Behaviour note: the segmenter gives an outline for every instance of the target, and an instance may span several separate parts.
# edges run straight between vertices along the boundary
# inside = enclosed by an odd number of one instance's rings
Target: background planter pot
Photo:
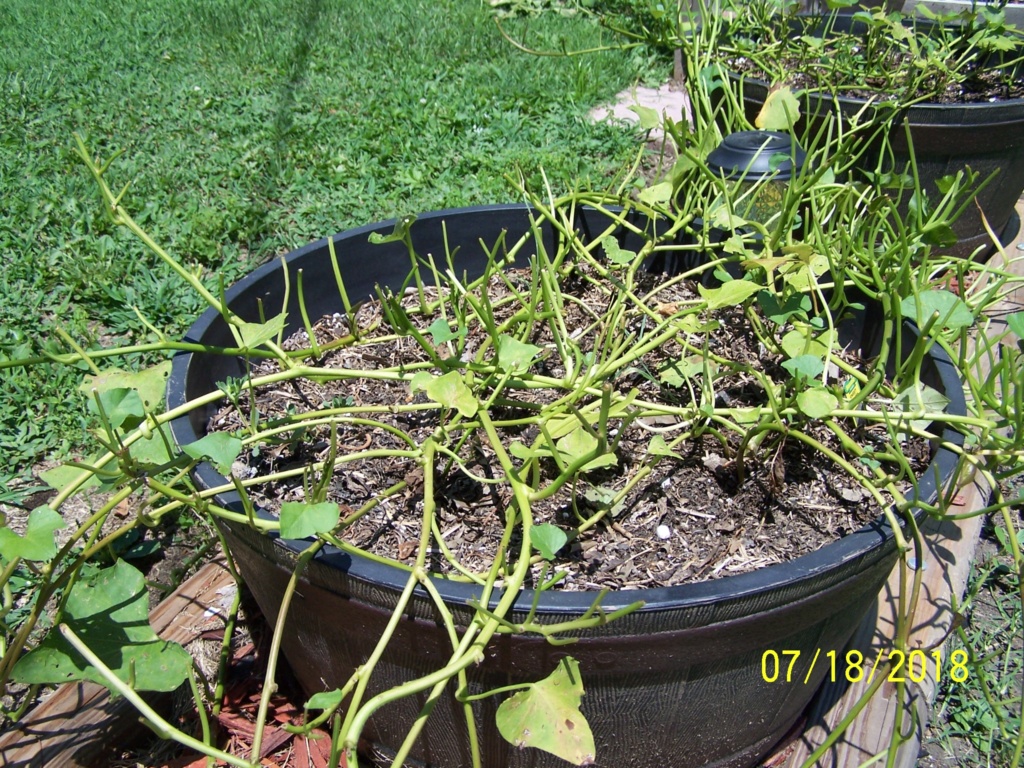
[[[610,610],[642,598],[647,606],[621,620],[584,634],[570,647],[554,647],[537,637],[497,636],[482,664],[469,671],[476,691],[545,677],[567,652],[580,661],[586,692],[581,706],[595,733],[599,766],[750,766],[790,729],[823,679],[825,665],[817,665],[807,684],[766,683],[762,675],[762,655],[766,649],[802,651],[801,680],[815,651],[840,650],[872,605],[896,558],[891,531],[880,522],[792,562],[708,583],[609,594],[603,606]],[[405,582],[404,571],[327,549],[308,566],[288,617],[284,653],[307,693],[339,687],[373,647]],[[410,232],[419,253],[444,253],[442,221],[451,247],[458,248],[457,269],[480,272],[484,264],[479,240],[492,244],[505,228],[512,241],[528,228],[528,209],[521,206],[498,206],[432,213],[417,219]],[[418,595],[379,667],[374,692],[439,668],[451,649],[428,598]],[[242,525],[223,525],[232,553],[267,619],[273,622],[300,543],[262,536]],[[350,296],[369,295],[375,283],[396,285],[408,273],[408,256],[402,243],[371,245],[366,239],[371,232],[391,232],[391,222],[356,229],[333,237]],[[429,765],[458,767],[470,764],[462,716],[452,697],[437,705],[414,753]],[[242,373],[242,360],[207,354],[185,354],[175,358],[168,394],[170,408],[214,389],[217,382]],[[290,273],[302,269],[310,313],[315,316],[340,310],[325,240],[296,251],[285,260]],[[495,697],[476,705],[486,766],[565,765],[558,759],[535,750],[518,750],[503,740],[494,726]],[[227,292],[231,307],[247,319],[258,318],[257,299],[269,308],[282,305],[282,267],[274,262],[258,270]],[[398,745],[423,702],[415,698],[384,709],[371,722],[367,736],[384,749]],[[593,594],[546,592],[538,603],[541,618],[550,622],[580,615],[593,601]],[[948,358],[938,353],[927,362],[927,377],[963,410],[960,383]],[[466,603],[478,591],[472,586],[438,580],[437,586],[463,626],[473,615]],[[227,345],[231,338],[222,319],[211,310],[192,327],[188,340]],[[920,484],[922,495],[934,495],[938,478],[949,478],[956,460],[949,452],[940,451]],[[202,436],[209,413],[200,410],[171,424],[177,442],[185,444]],[[209,488],[225,482],[209,465],[201,465],[195,473],[200,484]],[[582,231],[603,228],[604,214],[589,210],[579,223]],[[225,493],[219,503],[240,509],[238,496]],[[524,618],[533,596],[525,591],[519,603]],[[845,331],[852,338],[868,324],[854,322]],[[300,312],[292,305],[288,317],[297,320]],[[861,339],[869,351],[873,340]]]
[[[947,175],[953,175],[967,167],[980,174],[980,181],[998,169],[999,175],[975,198],[994,232],[1004,241],[1014,238],[1018,224],[1014,208],[1024,188],[1024,99],[1009,99],[1004,101],[967,104],[922,103],[908,108],[891,137],[895,167],[902,168],[910,161],[910,150],[902,124],[909,125],[913,148],[922,186],[931,199],[938,199],[937,181]],[[859,113],[865,105],[865,100],[849,97],[833,98],[804,93],[801,97],[802,118],[796,129],[797,138],[806,146],[825,118],[837,109],[844,118]],[[959,256],[966,256],[983,246],[988,253],[993,247],[976,205],[971,204],[953,226],[959,242],[947,251]],[[730,82],[740,91],[747,119],[753,123],[767,96],[769,84],[758,80],[731,75]],[[837,32],[856,31],[859,23],[848,16],[840,16],[834,25]],[[874,153],[868,151],[864,167],[874,167],[877,157],[877,143]]]

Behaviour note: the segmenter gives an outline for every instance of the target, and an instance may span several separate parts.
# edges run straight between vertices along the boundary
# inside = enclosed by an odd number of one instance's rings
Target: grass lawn
[[[186,329],[201,309],[196,296],[139,244],[105,220],[94,183],[72,150],[76,130],[98,156],[124,151],[111,170],[112,186],[132,183],[123,204],[159,242],[213,285],[233,280],[264,260],[336,231],[405,213],[515,199],[506,175],[523,176],[538,189],[544,172],[557,192],[584,178],[599,185],[637,151],[636,137],[622,128],[587,123],[585,110],[633,82],[636,69],[626,54],[611,53],[571,59],[529,57],[506,44],[482,0],[265,0],[257,3],[240,0],[147,0],[118,4],[102,0],[9,0],[0,7],[0,225],[0,356],[17,357],[34,348],[70,351],[58,328],[88,348],[106,336],[141,342],[153,335],[142,318],[172,336]],[[71,451],[83,434],[76,372],[0,370],[5,396],[0,401],[0,495],[6,484],[42,457]],[[592,47],[602,33],[592,22],[547,14],[517,23],[540,46]]]

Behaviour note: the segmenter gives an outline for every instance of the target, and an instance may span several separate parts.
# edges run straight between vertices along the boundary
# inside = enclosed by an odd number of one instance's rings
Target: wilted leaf
[[[281,504],[280,519],[280,532],[282,537],[289,539],[303,539],[321,533],[333,530],[338,524],[340,517],[340,506],[334,502],[309,503],[303,502],[285,502]]]
[[[456,408],[464,417],[471,417],[476,414],[479,404],[469,388],[458,371],[452,371],[439,377],[433,378],[422,387],[430,399],[448,408]]]
[[[191,657],[180,645],[159,639],[148,621],[148,595],[143,575],[122,559],[111,567],[86,574],[73,587],[66,604],[65,623],[117,677],[126,683],[133,677],[135,690],[172,691],[185,681],[192,663]],[[21,658],[14,668],[12,676],[16,681],[27,684],[54,684],[83,679],[106,684],[98,669],[92,666],[57,632],[51,632],[38,647]]]
[[[589,725],[579,709],[579,704],[584,692],[578,662],[571,657],[565,657],[549,677],[510,697],[499,706],[496,717],[499,731],[506,740],[519,747],[534,747],[555,755],[576,765],[591,765],[595,758],[594,739]]]
[[[511,336],[502,334],[498,340],[497,351],[498,365],[504,371],[512,373],[522,373],[528,370],[537,356],[543,350],[539,346],[522,342]]]
[[[657,433],[651,440],[647,449],[648,454],[654,456],[667,456],[682,459],[682,455],[677,452],[670,449],[667,444],[664,437]]]
[[[161,409],[165,398],[166,382],[171,370],[171,361],[167,360],[149,368],[136,372],[127,372],[116,369],[104,371],[97,375],[87,375],[80,389],[88,395],[93,388],[101,392],[121,388],[133,389],[138,393],[144,407],[150,412]]]
[[[557,553],[568,541],[568,536],[562,529],[550,523],[533,526],[530,536],[531,542],[545,560],[553,560]]]
[[[628,107],[639,117],[639,125],[642,130],[652,130],[660,127],[662,122],[661,115],[655,109],[638,104]]]
[[[56,530],[66,527],[66,523],[60,514],[47,506],[40,506],[31,511],[28,517],[25,534],[20,536],[8,527],[0,527],[0,559],[9,561],[18,558],[33,561],[45,561],[54,557],[58,548],[53,534]]]
[[[788,86],[781,86],[770,91],[755,120],[755,126],[761,130],[776,131],[791,131],[800,116],[800,104]]]
[[[391,242],[400,241],[405,238],[411,226],[417,218],[415,215],[410,214],[397,219],[392,232],[387,235],[383,235],[377,232],[371,233],[368,238],[369,242],[375,244],[381,244]]]
[[[950,401],[945,395],[926,385],[918,383],[917,386],[910,386],[899,393],[893,401],[904,413],[911,412],[943,413]],[[926,418],[911,420],[910,424],[913,429],[922,430],[927,428],[932,420]],[[900,429],[899,433],[901,437],[906,436],[906,432]]]

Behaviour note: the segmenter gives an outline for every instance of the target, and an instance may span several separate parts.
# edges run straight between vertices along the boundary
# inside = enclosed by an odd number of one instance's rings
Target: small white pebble
[[[659,539],[666,540],[670,538],[672,533],[670,527],[663,524],[658,526],[656,530],[656,534]]]

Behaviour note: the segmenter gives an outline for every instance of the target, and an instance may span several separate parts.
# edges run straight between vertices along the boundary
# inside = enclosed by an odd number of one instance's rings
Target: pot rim
[[[881,559],[894,535],[883,513],[875,521],[813,552],[750,572],[696,583],[608,592],[601,605],[608,612],[643,600],[642,612],[677,610],[776,591],[841,569],[856,561]],[[408,580],[408,570],[352,555],[327,545],[313,560],[347,573],[348,577],[401,592]],[[932,502],[954,474],[958,461],[955,452],[940,446],[908,500]],[[536,607],[539,614],[581,613],[591,607],[597,592],[547,590],[541,594]],[[951,358],[936,344],[930,349],[952,413],[966,414],[966,405],[962,385]],[[167,407],[170,411],[187,403],[186,392],[190,367],[200,353],[180,352],[172,358],[172,369],[167,384]],[[417,226],[441,221],[467,215],[531,210],[525,203],[511,203],[436,210],[417,217]],[[478,585],[435,578],[434,585],[449,604],[463,604],[479,595]],[[257,282],[282,269],[281,258],[264,264],[227,289],[225,296],[229,304]],[[371,232],[390,232],[398,219],[391,219],[343,231],[331,237],[336,244],[349,239],[365,240]],[[198,343],[221,317],[217,309],[209,308],[200,316],[185,335],[187,341]],[[179,447],[200,439],[187,414],[170,421],[171,434]],[[193,478],[203,490],[230,482],[208,462],[201,462],[193,472]],[[283,259],[290,264],[326,247],[327,237],[288,253]],[[313,540],[289,541],[274,533],[267,534],[295,557]],[[241,511],[241,498],[234,490],[215,497],[222,506]],[[942,441],[962,446],[964,437],[954,429],[945,428]],[[534,600],[533,590],[526,589],[520,599],[528,605]],[[266,519],[273,519],[269,512],[260,508],[257,514]],[[495,590],[491,601],[500,600],[502,590]],[[918,505],[915,515],[920,518],[923,514]]]

